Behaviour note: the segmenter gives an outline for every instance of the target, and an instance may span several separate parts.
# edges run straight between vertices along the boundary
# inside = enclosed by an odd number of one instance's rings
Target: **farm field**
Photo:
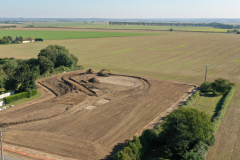
[[[52,40],[46,41],[39,43],[8,45],[4,45],[0,46],[2,52],[1,57],[6,57],[6,52],[8,57],[13,57],[25,59],[35,57],[37,57],[39,51],[49,45],[54,44],[65,46],[70,52],[79,57],[79,65],[82,65],[86,68],[92,68],[98,70],[102,68],[109,68],[115,72],[133,75],[139,75],[148,77],[165,79],[181,81],[200,84],[204,81],[205,71],[205,65],[209,63],[208,76],[207,78],[210,82],[219,77],[226,78],[238,83],[240,70],[239,66],[240,56],[239,54],[240,48],[238,44],[240,40],[238,35],[220,34],[186,33],[186,34],[177,32],[176,34],[139,36],[135,37],[122,37],[100,38],[86,39]]]
[[[210,27],[189,27],[171,26],[154,26],[136,25],[109,25],[109,23],[107,22],[97,22],[93,23],[87,22],[88,23],[82,22],[41,22],[43,23],[25,24],[23,25],[33,25],[36,27],[63,27],[82,28],[87,28],[98,29],[96,28],[103,29],[122,29],[120,30],[128,29],[135,30],[133,29],[150,30],[170,30],[170,28],[181,31],[193,31],[216,32],[227,32],[228,29],[222,29]]]
[[[78,56],[79,60],[79,65],[83,65],[86,69],[91,68],[98,70],[104,68],[108,68],[115,73],[162,79],[173,81],[177,81],[200,84],[204,81],[205,71],[205,65],[209,64],[207,80],[212,81],[219,77],[228,79],[236,83],[236,93],[225,115],[225,117],[216,134],[216,142],[209,152],[207,159],[209,160],[214,159],[218,160],[233,159],[237,159],[240,155],[239,149],[240,127],[239,117],[240,113],[239,106],[239,95],[240,97],[239,82],[240,48],[238,44],[240,43],[239,35],[231,34],[218,34],[196,33],[166,32],[169,34],[128,37],[116,37],[104,38],[82,39],[54,40],[49,40],[39,43],[12,45],[4,45],[0,46],[1,52],[0,57],[13,57],[27,59],[27,58],[36,57],[40,50],[51,44],[56,44],[64,46],[72,53]]]
[[[12,36],[14,38],[17,36],[21,36],[24,38],[32,37],[35,38],[43,38],[44,40],[48,40],[67,39],[73,39],[92,38],[111,37],[117,37],[132,36],[147,35],[151,34],[152,36],[152,33],[127,33],[121,32],[123,33],[115,32],[102,32],[84,31],[56,31],[38,30],[13,30],[7,29],[9,30],[3,29],[1,30],[0,31],[0,37],[8,36]]]
[[[70,158],[91,160],[107,158],[113,152],[117,150],[128,140],[132,138],[132,136],[140,131],[162,112],[173,105],[177,105],[183,96],[185,96],[195,87],[187,84],[171,82],[165,80],[147,79],[117,75],[109,77],[98,77],[96,74],[84,75],[82,71],[68,72],[70,73],[55,76],[51,78],[45,79],[38,81],[39,88],[43,90],[49,89],[53,92],[44,93],[46,97],[51,97],[42,102],[23,106],[14,112],[12,108],[4,111],[0,113],[0,121],[6,125],[11,125],[11,131],[6,135],[5,142],[14,145],[30,148],[48,153]],[[85,91],[80,88],[81,80],[87,81],[92,78],[98,79],[100,83],[82,83],[88,88],[95,91],[96,96],[86,96]],[[83,98],[78,99],[82,94]]]

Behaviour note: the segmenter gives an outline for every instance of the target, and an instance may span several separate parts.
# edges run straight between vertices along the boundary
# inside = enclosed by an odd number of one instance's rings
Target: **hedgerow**
[[[219,112],[218,110],[218,114],[214,117],[213,118],[214,131],[216,132],[224,116],[228,106],[233,97],[235,92],[235,88],[233,86],[227,94],[221,106]]]
[[[189,108],[193,103],[200,95],[199,91],[196,91],[195,93],[190,96],[186,102],[186,104]]]
[[[183,157],[183,160],[205,160],[205,157],[211,145],[212,147],[214,140],[215,139],[211,139],[208,143],[207,145],[206,143],[199,141],[201,142],[198,142],[193,149],[188,152],[185,153]],[[216,132],[221,122],[224,117],[225,113],[230,102],[233,97],[235,92],[235,88],[233,87],[232,86],[230,90],[227,94],[224,100],[218,113],[214,118],[213,116],[213,132]]]
[[[15,101],[25,98],[29,97],[29,93],[27,92],[23,92],[21,93],[20,93],[6,97],[4,98],[5,104],[8,104]],[[37,94],[37,89],[33,90],[31,90],[31,95],[33,96]]]

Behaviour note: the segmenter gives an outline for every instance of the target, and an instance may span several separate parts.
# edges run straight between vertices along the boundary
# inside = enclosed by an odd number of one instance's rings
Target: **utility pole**
[[[207,74],[207,70],[209,65],[207,64],[206,65],[206,69],[205,76],[205,80],[206,82]]]
[[[8,131],[12,128],[7,129],[5,128],[0,128],[0,134],[1,138],[0,136],[1,140],[1,160],[4,160],[3,151],[3,133],[6,132],[10,132]]]

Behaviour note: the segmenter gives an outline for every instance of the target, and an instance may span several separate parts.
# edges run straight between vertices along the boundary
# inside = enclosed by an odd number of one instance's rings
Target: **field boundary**
[[[159,116],[158,116],[152,121],[148,124],[140,131],[135,134],[135,135],[140,136],[144,130],[149,129],[151,130],[154,129],[155,126],[162,123],[165,119],[165,117],[176,109],[180,107],[181,107],[182,104],[193,94],[197,91],[197,87],[196,86],[192,86],[194,87],[190,88],[187,95],[183,95],[177,102],[172,105],[167,109],[159,114]]]

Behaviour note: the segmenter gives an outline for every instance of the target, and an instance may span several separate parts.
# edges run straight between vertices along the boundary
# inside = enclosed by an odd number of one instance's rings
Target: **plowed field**
[[[5,137],[5,142],[11,144],[37,150],[64,157],[88,160],[107,159],[109,155],[119,149],[126,141],[131,139],[133,135],[140,131],[157,117],[161,113],[173,105],[177,105],[181,98],[186,95],[195,87],[190,85],[174,82],[170,82],[165,80],[145,79],[138,77],[134,77],[118,75],[113,75],[109,77],[99,77],[94,74],[84,75],[79,71],[59,75],[48,79],[39,81],[38,87],[47,91],[46,94],[50,97],[42,102],[9,109],[0,113],[0,123],[7,125],[11,125],[12,129]],[[96,78],[99,82],[94,84],[87,81],[91,78]],[[93,94],[89,95],[83,90],[86,89]],[[16,124],[13,122],[19,122],[22,124]]]

